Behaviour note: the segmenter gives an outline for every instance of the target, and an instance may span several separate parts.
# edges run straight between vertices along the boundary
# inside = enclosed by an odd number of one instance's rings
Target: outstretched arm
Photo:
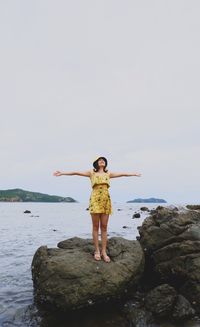
[[[139,173],[114,173],[110,172],[109,177],[110,175],[110,178],[122,177],[135,176],[139,177],[142,175]]]
[[[65,172],[55,171],[53,174],[53,175],[59,177],[57,176],[68,175],[75,175],[89,177],[91,176],[91,172],[90,171],[80,172],[75,171],[73,172]]]

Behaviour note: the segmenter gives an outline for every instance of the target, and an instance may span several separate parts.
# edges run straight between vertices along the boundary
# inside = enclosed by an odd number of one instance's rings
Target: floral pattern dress
[[[91,177],[92,192],[91,193],[89,203],[89,209],[90,213],[99,213],[112,214],[112,207],[111,200],[108,188],[110,187],[110,181],[109,174],[108,172],[99,174],[99,173],[92,172]]]

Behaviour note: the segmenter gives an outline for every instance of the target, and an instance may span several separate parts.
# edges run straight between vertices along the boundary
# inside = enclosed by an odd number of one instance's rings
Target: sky
[[[91,192],[90,178],[77,176],[52,176],[55,169],[66,172],[92,170],[92,163],[97,156],[105,156],[108,161],[108,169],[113,172],[134,172],[141,173],[142,177],[124,177],[111,179],[110,193],[113,201],[122,203],[140,197],[144,198],[153,197],[162,198],[171,203],[200,203],[200,74],[200,4],[199,0],[129,0],[125,1],[113,0],[76,0],[72,1],[64,0],[5,0],[0,2],[0,108],[1,112],[0,127],[0,150],[1,154],[0,189],[20,188],[31,191],[72,197],[80,202],[87,202]]]

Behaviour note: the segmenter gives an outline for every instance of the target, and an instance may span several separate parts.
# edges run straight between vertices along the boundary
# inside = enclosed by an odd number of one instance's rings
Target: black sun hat
[[[103,159],[105,162],[107,167],[107,159],[105,157],[101,156],[97,157],[93,162],[93,167],[95,168],[97,167],[95,167],[99,159]]]

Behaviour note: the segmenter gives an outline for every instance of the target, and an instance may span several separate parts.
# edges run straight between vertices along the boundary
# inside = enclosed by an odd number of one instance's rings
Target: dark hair
[[[99,158],[94,164],[94,169],[93,170],[94,172],[98,172],[99,169],[98,160],[102,158]],[[106,170],[107,165],[106,161],[103,159],[105,163],[105,167],[103,168],[104,172],[108,172],[107,168]]]

